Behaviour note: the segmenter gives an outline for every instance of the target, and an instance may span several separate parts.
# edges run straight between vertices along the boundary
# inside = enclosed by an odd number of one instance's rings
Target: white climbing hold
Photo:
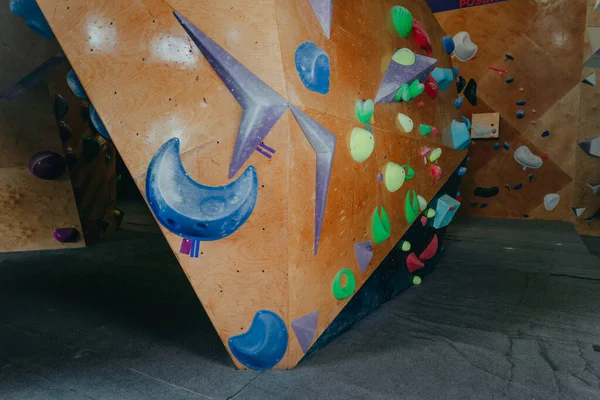
[[[420,195],[417,196],[417,197],[419,205],[421,211],[423,211],[427,208],[428,204],[428,203],[425,198],[424,198]]]
[[[463,31],[456,34],[453,39],[455,43],[455,47],[454,54],[459,61],[464,62],[468,61],[473,58],[476,54],[478,50],[478,46],[473,43],[468,32]]]
[[[555,209],[559,203],[560,201],[560,196],[561,195],[553,193],[555,194],[547,194],[544,198],[544,205],[547,211],[551,211]]]
[[[543,160],[539,157],[534,155],[527,146],[521,146],[515,150],[514,158],[522,167],[535,169],[540,168],[543,164]]]
[[[578,217],[579,217],[585,212],[586,208],[580,207],[572,207],[572,209],[577,218]]]
[[[597,83],[596,74],[597,73],[593,72],[583,80],[583,83],[585,83],[592,86],[596,86]]]

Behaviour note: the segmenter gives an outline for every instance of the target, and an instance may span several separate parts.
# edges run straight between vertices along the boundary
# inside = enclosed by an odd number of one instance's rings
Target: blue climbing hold
[[[73,94],[79,98],[84,99],[89,99],[79,79],[72,68],[67,74],[67,83]]]
[[[508,78],[506,81],[507,84],[510,84],[514,82],[514,78]]]
[[[453,70],[454,76],[458,76],[459,74],[459,70],[457,66],[455,66],[451,69]]]
[[[541,136],[544,137],[546,137],[550,135],[550,132],[547,130],[543,132]]]
[[[305,42],[298,47],[295,53],[295,64],[299,75],[303,83],[307,89],[323,94],[328,94],[330,87],[330,76],[331,70],[329,57],[325,51],[320,48],[313,42]]]
[[[503,149],[509,150],[510,148],[510,146],[508,142],[504,142],[503,147],[505,148]]]
[[[469,161],[470,163],[471,158],[470,160],[470,157],[466,157],[465,162],[466,165]]]
[[[468,130],[471,130],[472,124],[471,126],[471,122],[466,116],[462,116],[462,120],[465,124]]]
[[[514,57],[511,55],[507,53],[506,55],[505,53],[505,62],[509,60],[514,60]]]
[[[513,187],[514,190],[520,190],[523,186],[524,185],[520,183]]]
[[[488,204],[487,203],[483,203],[480,205],[480,209],[481,207],[482,209],[488,207]]]
[[[497,150],[501,147],[500,146],[499,142],[496,142],[494,145],[494,149]]]
[[[438,86],[440,90],[446,91],[450,85],[454,80],[453,70],[444,68],[435,68],[431,74],[432,77],[438,82]]]
[[[278,315],[268,310],[260,310],[255,315],[249,330],[245,333],[237,336],[233,336],[229,338],[228,342],[231,352],[238,361],[245,366],[251,369],[258,370],[264,370],[272,368],[280,362],[286,352],[288,344],[288,334],[285,323]]]
[[[526,105],[526,101],[524,100],[520,100],[515,103],[519,106],[524,106]]]
[[[461,108],[464,102],[464,98],[461,96],[459,96],[455,101],[455,106],[457,109]]]
[[[458,177],[459,176],[463,176],[467,171],[467,168],[465,167],[460,167],[457,172]]]
[[[445,36],[443,39],[443,45],[445,50],[447,54],[452,54],[455,48],[455,44],[452,36]]]
[[[516,115],[518,119],[523,119],[525,116],[525,112],[522,110],[518,110],[517,114]]]
[[[48,23],[35,0],[10,0],[9,6],[12,13],[25,19],[26,25],[38,35],[46,39],[50,39],[54,37],[54,35]]]
[[[90,104],[89,111],[90,119],[91,121],[93,126],[100,135],[106,139],[109,140],[111,139],[109,133],[106,128],[96,111],[92,104],[91,106]]]

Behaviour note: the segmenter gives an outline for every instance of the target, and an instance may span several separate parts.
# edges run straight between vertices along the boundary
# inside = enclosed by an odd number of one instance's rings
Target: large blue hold
[[[285,323],[278,315],[271,311],[267,310],[260,310],[255,315],[249,329],[246,333],[236,336],[230,337],[228,341],[229,347],[234,357],[242,364],[250,369],[259,370],[264,370],[272,368],[279,363],[285,354],[288,344],[288,334]]]
[[[330,76],[331,70],[329,57],[325,51],[320,48],[313,42],[305,42],[298,47],[295,53],[295,64],[299,75],[303,83],[307,89],[323,94],[328,94],[330,87]]]
[[[445,36],[443,39],[443,44],[444,48],[447,53],[448,54],[452,54],[455,48],[455,44],[452,36]]]
[[[12,13],[25,19],[26,25],[38,35],[46,39],[50,39],[54,37],[54,35],[48,23],[35,0],[10,0],[9,8]]]
[[[69,87],[74,94],[79,98],[84,99],[89,99],[79,79],[72,68],[67,74],[66,80]]]
[[[452,138],[453,142],[453,148],[456,150],[463,150],[468,148],[471,142],[471,137],[466,125],[464,122],[460,122],[453,120],[451,127]]]
[[[255,168],[250,166],[236,180],[225,186],[216,187],[206,186],[192,180],[185,171],[180,159],[179,148],[179,139],[173,138],[165,143],[155,154],[148,168],[146,182],[146,198],[151,209],[159,222],[173,233],[191,240],[210,241],[219,240],[232,234],[240,228],[251,215],[258,197],[258,180]]]

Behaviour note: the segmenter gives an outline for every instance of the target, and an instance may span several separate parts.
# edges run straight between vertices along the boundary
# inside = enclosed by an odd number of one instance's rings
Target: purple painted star
[[[290,104],[290,109],[316,154],[316,178],[315,223],[314,250],[314,254],[317,254],[319,242],[323,221],[331,174],[336,143],[336,139],[335,135],[297,108]]]
[[[231,179],[240,169],[282,116],[288,106],[287,101],[235,59],[227,52],[196,27],[179,13],[174,11],[175,16],[228,88],[244,110],[230,167],[229,178]]]

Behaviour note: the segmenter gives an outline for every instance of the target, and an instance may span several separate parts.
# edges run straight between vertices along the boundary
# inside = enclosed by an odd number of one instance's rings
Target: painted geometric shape
[[[553,194],[549,194],[545,195],[544,200],[544,205],[546,210],[549,211],[553,211],[558,205],[560,201],[560,195],[555,193]]]
[[[416,54],[414,64],[407,66],[399,64],[392,59],[389,64],[387,70],[381,83],[375,101],[376,104],[395,102],[396,95],[403,84],[409,84],[416,80],[423,83],[435,67],[437,60],[432,58]]]
[[[110,140],[110,136],[109,133],[104,124],[100,118],[93,105],[90,105],[89,109],[90,121],[91,121],[93,126],[99,134],[103,137],[108,140]]]
[[[421,261],[426,261],[431,259],[434,257],[438,250],[439,244],[439,240],[437,234],[434,234],[434,236],[428,245],[425,249],[418,257]]]
[[[450,85],[454,80],[453,70],[446,68],[436,68],[431,72],[431,76],[437,81],[439,89],[446,91]]]
[[[436,207],[436,215],[433,222],[433,227],[436,229],[440,229],[448,226],[456,214],[461,204],[457,200],[446,194],[437,200]]]
[[[468,148],[471,142],[471,135],[464,122],[460,122],[453,120],[451,127],[452,138],[453,144],[453,148],[457,150],[463,150]]]
[[[178,12],[174,11],[175,16],[219,76],[242,107],[244,111],[242,117],[235,147],[229,172],[230,179],[237,173],[282,116],[288,106],[287,101],[278,94],[189,21]]]
[[[330,79],[331,69],[329,57],[325,51],[320,48],[314,43],[309,41],[301,44],[297,49],[295,53],[295,65],[302,82],[307,89],[324,95],[328,93],[330,89]]]
[[[302,349],[304,354],[306,354],[310,347],[316,335],[317,326],[318,320],[318,311],[314,311],[291,322],[291,326],[300,345]]]
[[[594,8],[594,10],[599,10],[600,8],[600,0],[596,0]]]
[[[521,146],[516,149],[514,155],[514,159],[524,168],[528,168],[535,169],[539,168],[543,165],[543,161],[541,157],[535,156],[527,146]]]
[[[194,181],[185,171],[180,158],[178,137],[166,142],[155,154],[148,167],[146,182],[146,196],[150,207],[158,221],[172,232],[185,238],[206,241],[219,240],[232,234],[240,228],[251,215],[258,197],[258,180],[256,170],[251,166],[236,180],[225,186],[215,187],[206,186]]]
[[[81,83],[74,70],[72,68],[67,74],[66,80],[69,87],[75,96],[82,99],[88,99],[87,93],[85,91]]]
[[[468,61],[473,58],[476,54],[478,50],[478,46],[474,44],[468,32],[463,31],[456,34],[453,38],[455,46],[454,54],[458,60],[464,62]]]
[[[597,83],[596,72],[593,72],[585,78],[582,82],[591,86],[596,86]]]
[[[373,256],[373,243],[370,241],[355,243],[354,246],[355,253],[361,272],[364,274]]]
[[[28,27],[40,36],[46,39],[52,39],[54,35],[46,19],[40,9],[35,0],[10,0],[9,7],[12,13],[25,19],[27,28]]]
[[[331,34],[331,30],[333,9],[333,0],[309,0],[315,14],[327,38],[330,39]]]
[[[414,254],[416,253],[412,253],[407,257],[406,262],[408,271],[412,274],[423,268],[424,268],[425,264]]]
[[[586,30],[588,39],[592,50],[592,54],[588,60],[584,64],[585,67],[596,68],[600,68],[600,27],[587,26]]]
[[[271,311],[267,310],[260,310],[255,315],[250,327],[246,333],[239,335],[230,337],[228,341],[230,350],[234,357],[242,364],[250,369],[259,370],[264,370],[272,368],[279,363],[285,354],[288,343],[288,334],[285,323],[278,315]]]
[[[588,155],[596,157],[600,157],[600,136],[599,136],[592,139],[582,142],[578,143],[582,150],[588,154]]]
[[[335,135],[297,108],[290,104],[290,109],[304,134],[316,154],[316,179],[315,202],[315,223],[314,246],[314,254],[317,254],[318,248],[323,222],[333,163],[336,141]]]

